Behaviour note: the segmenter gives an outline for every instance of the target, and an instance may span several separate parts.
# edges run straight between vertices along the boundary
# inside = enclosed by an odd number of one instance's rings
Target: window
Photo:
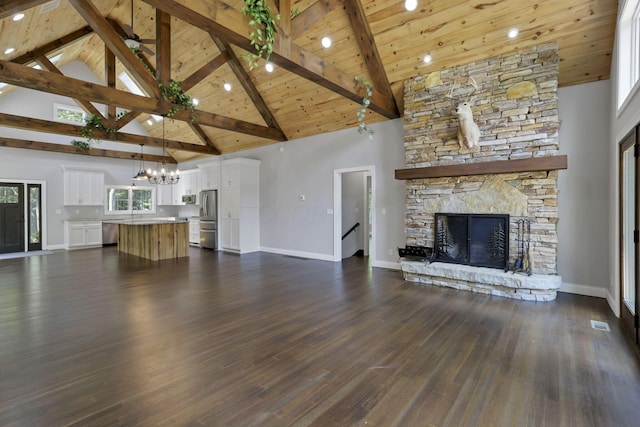
[[[54,120],[64,122],[75,124],[79,124],[84,125],[86,113],[81,109],[56,103],[54,103]]]
[[[627,0],[624,6],[620,17],[619,26],[619,35],[617,48],[618,66],[618,85],[617,108],[621,108],[629,96],[637,90],[638,83],[640,76],[640,0]]]
[[[105,206],[105,214],[153,214],[156,210],[155,206],[156,202],[155,193],[156,189],[152,187],[116,186],[107,186],[106,189],[107,200]]]

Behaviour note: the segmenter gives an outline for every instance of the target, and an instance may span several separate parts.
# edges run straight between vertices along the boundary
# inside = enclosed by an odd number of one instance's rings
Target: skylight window
[[[129,74],[123,71],[117,76],[120,80],[131,93],[141,96],[146,96],[141,89],[129,75]],[[153,119],[157,122],[162,121],[162,117],[158,115],[152,114]]]

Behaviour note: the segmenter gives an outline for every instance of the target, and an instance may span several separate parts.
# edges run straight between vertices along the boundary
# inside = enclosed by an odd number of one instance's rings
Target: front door
[[[635,130],[620,143],[620,217],[621,231],[620,235],[621,273],[621,318],[624,329],[638,346],[640,343],[640,338],[638,332],[638,307],[640,256],[639,246],[640,214],[638,207],[639,182],[638,153],[638,132]]]
[[[22,252],[25,250],[24,225],[24,184],[18,183],[0,183],[0,253]]]

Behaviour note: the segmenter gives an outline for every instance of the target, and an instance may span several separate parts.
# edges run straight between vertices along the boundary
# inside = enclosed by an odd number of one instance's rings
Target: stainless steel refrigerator
[[[200,192],[200,246],[203,248],[217,249],[217,190],[206,190]]]

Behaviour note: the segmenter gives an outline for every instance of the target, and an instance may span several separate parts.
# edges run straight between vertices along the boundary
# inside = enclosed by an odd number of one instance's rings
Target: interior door
[[[25,229],[24,222],[24,184],[18,183],[0,183],[0,253],[24,252],[25,248],[25,240],[24,233]]]
[[[639,148],[638,132],[636,128],[622,142],[620,146],[620,225],[621,232],[620,237],[621,275],[620,279],[621,287],[621,316],[623,327],[637,345],[640,345],[640,339],[638,331],[638,309],[640,254],[639,245],[640,216],[638,207],[639,181]]]

